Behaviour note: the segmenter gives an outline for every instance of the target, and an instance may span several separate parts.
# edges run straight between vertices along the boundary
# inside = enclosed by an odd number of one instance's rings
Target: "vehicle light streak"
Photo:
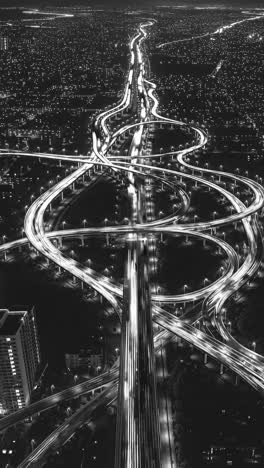
[[[146,381],[142,381],[143,372],[140,363],[139,348],[144,351],[144,362],[149,364],[149,370],[153,367],[152,346],[157,350],[175,335],[180,337],[229,368],[261,393],[264,389],[264,358],[241,344],[233,337],[223,318],[223,310],[227,300],[255,275],[259,267],[263,249],[259,218],[264,206],[264,189],[258,183],[242,176],[195,166],[191,162],[191,156],[206,145],[208,138],[205,130],[158,114],[158,102],[155,84],[146,79],[145,58],[141,45],[154,21],[150,20],[140,26],[130,43],[130,62],[123,96],[120,103],[96,117],[92,131],[93,149],[91,156],[79,156],[33,153],[4,149],[0,150],[1,157],[18,156],[54,159],[78,163],[79,167],[36,199],[26,213],[24,227],[26,238],[6,243],[0,246],[0,251],[6,255],[9,251],[30,243],[39,253],[97,291],[111,304],[122,320],[122,348],[124,352],[120,357],[119,396],[123,412],[118,421],[117,453],[122,452],[121,468],[159,467],[159,436],[156,423],[155,397],[147,399],[148,414],[135,414],[140,407],[138,389],[147,395],[155,391],[155,378],[148,371]],[[111,226],[45,232],[44,221],[45,212],[50,205],[64,190],[89,171],[95,164],[120,174],[129,182],[128,195],[131,201],[132,215],[129,225]],[[188,236],[217,245],[227,257],[221,276],[215,281],[195,291],[186,291],[179,295],[150,294],[148,287],[148,253],[155,248],[149,237],[158,233]],[[110,372],[60,393],[1,419],[0,431],[35,413],[37,408],[42,411],[58,402],[100,387],[105,387],[103,393],[59,427],[19,466],[40,466],[49,451],[69,438],[77,427],[90,420],[92,414],[100,404],[107,404],[117,397],[118,362]],[[82,236],[103,236],[110,233],[115,236],[122,235],[127,242],[128,256],[125,288],[116,282],[68,257],[51,243],[53,238],[72,238]],[[234,212],[221,218],[200,222],[177,223],[189,209],[189,198],[182,186],[183,180],[210,188],[226,199]],[[185,149],[159,155],[145,155],[141,148],[145,130],[153,124],[162,123],[189,129],[194,134],[196,142]],[[143,191],[139,181],[143,178],[163,182],[173,189],[180,197],[182,209],[163,218],[143,222],[141,212],[150,208],[149,204],[143,205]],[[219,237],[218,229],[241,221],[246,239],[247,252],[243,259],[239,259],[233,247]],[[163,303],[187,303],[192,301],[202,305],[194,316],[184,314],[181,319],[163,309]],[[111,156],[110,152],[115,141],[130,130],[134,131],[131,148],[128,156]],[[229,190],[221,185],[220,178],[245,187],[252,195],[252,202],[247,206]],[[127,123],[114,132],[111,128],[111,118],[131,108],[136,101],[137,111],[133,123]],[[169,154],[175,155],[181,167],[179,171],[145,163],[144,158],[165,157]],[[260,19],[263,15],[236,22],[219,29],[211,34],[219,34],[245,21]],[[159,329],[152,340],[152,328],[149,320],[150,312]],[[140,448],[143,439],[149,462],[145,463],[144,454]],[[145,321],[138,314],[139,309],[144,311],[144,305],[146,310]],[[122,442],[122,430],[126,435],[126,443]],[[148,431],[155,435],[152,439],[147,437]],[[220,180],[210,181],[212,175]],[[202,329],[196,328],[200,322]],[[122,302],[124,289],[125,297]]]

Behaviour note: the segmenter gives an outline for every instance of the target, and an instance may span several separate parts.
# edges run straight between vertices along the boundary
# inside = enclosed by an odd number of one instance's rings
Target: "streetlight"
[[[62,221],[63,231],[65,229],[66,221]]]
[[[184,284],[183,288],[184,292],[185,295],[186,292],[186,288],[187,290],[188,286],[187,284]]]
[[[85,219],[83,219],[82,223],[84,228],[85,228],[87,224],[87,220]]]
[[[254,340],[252,343],[253,350],[255,353],[256,347],[256,343]]]
[[[203,279],[205,280],[203,281],[204,283],[204,287],[205,287],[207,282],[209,282],[208,278],[207,277]]]

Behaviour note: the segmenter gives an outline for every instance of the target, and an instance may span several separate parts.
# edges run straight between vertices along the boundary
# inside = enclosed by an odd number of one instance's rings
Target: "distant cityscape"
[[[263,313],[264,287],[263,237],[264,221],[264,98],[263,75],[264,39],[264,7],[247,4],[147,3],[141,5],[94,3],[79,5],[74,3],[0,7],[0,411],[0,468],[50,467],[139,468],[211,468],[264,466],[264,438],[261,431],[264,414],[264,324]]]

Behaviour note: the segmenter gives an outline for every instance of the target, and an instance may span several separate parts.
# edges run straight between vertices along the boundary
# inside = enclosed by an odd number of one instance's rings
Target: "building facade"
[[[70,370],[75,370],[79,369],[82,370],[86,370],[92,367],[99,371],[102,367],[103,363],[103,356],[102,349],[95,350],[88,349],[79,351],[78,353],[69,353],[65,354],[65,359],[66,367]]]
[[[28,311],[18,311],[0,310],[0,414],[8,413],[22,408],[28,404],[35,380],[37,370],[40,363],[40,352],[36,321],[34,308]]]
[[[9,38],[5,36],[0,36],[0,50],[3,51],[7,51],[9,47]]]

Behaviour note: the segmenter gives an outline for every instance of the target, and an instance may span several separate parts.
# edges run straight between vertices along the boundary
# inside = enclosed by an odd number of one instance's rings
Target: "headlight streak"
[[[24,156],[74,161],[82,164],[74,172],[41,195],[30,207],[26,214],[24,227],[27,238],[0,245],[0,252],[5,252],[24,245],[28,242],[44,256],[99,292],[114,308],[118,314],[122,315],[121,301],[123,292],[122,286],[112,281],[106,281],[105,277],[91,269],[84,269],[76,261],[65,256],[51,242],[52,238],[111,234],[132,236],[141,233],[173,233],[191,236],[215,243],[225,252],[228,261],[222,276],[215,282],[197,291],[189,291],[184,294],[167,296],[161,294],[152,296],[153,321],[163,328],[154,338],[155,349],[159,349],[161,343],[170,339],[172,335],[177,335],[231,369],[258,391],[264,391],[264,358],[237,342],[226,327],[223,318],[223,307],[227,300],[251,278],[259,268],[262,251],[262,242],[258,219],[258,214],[264,207],[264,191],[260,185],[249,179],[229,173],[201,168],[191,165],[186,160],[186,156],[204,147],[207,142],[206,132],[202,129],[193,127],[177,120],[162,117],[157,113],[158,101],[155,95],[156,86],[145,78],[144,58],[140,46],[142,41],[147,35],[145,28],[152,25],[152,20],[139,27],[138,33],[132,40],[130,44],[131,59],[127,82],[122,101],[117,106],[100,114],[95,121],[95,129],[101,129],[103,135],[98,136],[97,130],[93,131],[93,151],[90,157],[77,157],[61,155],[34,153],[34,154],[11,150],[0,150],[3,156]],[[45,233],[44,224],[44,214],[51,202],[76,180],[96,164],[123,173],[130,183],[131,196],[136,196],[133,192],[134,177],[139,174],[150,178],[149,170],[154,177],[164,177],[177,176],[195,183],[209,187],[221,194],[233,207],[235,213],[220,219],[204,222],[180,224],[173,224],[182,213],[157,220],[147,223],[136,223],[128,226],[109,226],[102,228],[77,229]],[[174,151],[166,154],[175,154],[181,166],[192,173],[176,171],[138,162],[136,151],[127,163],[122,156],[112,157],[107,155],[114,141],[123,133],[132,128],[136,128],[135,141],[137,147],[140,143],[144,126],[154,123],[161,122],[188,128],[196,134],[198,143],[182,151]],[[231,246],[214,235],[216,229],[239,221],[242,223],[247,238],[248,252],[243,262],[240,266],[237,254]],[[136,78],[140,99],[140,115],[141,121],[126,125],[113,134],[107,121],[130,106],[133,98],[130,86]],[[176,317],[162,308],[162,303],[197,301],[204,301],[199,315],[193,319],[193,323]],[[247,187],[253,195],[253,202],[247,207],[233,194],[219,185],[206,179],[211,174],[221,176]],[[68,422],[62,425],[31,453],[29,457],[20,467],[31,466],[36,460],[40,461],[57,440],[57,436],[66,428],[68,433]],[[94,384],[101,386],[109,385],[104,392],[105,398],[114,399],[117,394],[117,364],[108,375],[102,374]],[[0,420],[0,426],[7,427],[25,418],[26,410],[34,414],[35,409],[31,406]],[[198,330],[194,325],[205,318],[211,320],[211,325],[215,327],[223,341],[214,337],[206,325],[204,330]],[[56,393],[53,400],[40,402],[40,411],[44,410],[44,404],[50,407],[67,397]],[[182,188],[175,183],[174,188],[180,194],[183,204],[188,207],[188,197]],[[128,275],[134,286],[135,262],[131,262],[131,270]],[[81,424],[84,410],[74,418],[77,427]],[[236,26],[240,21],[218,30],[213,34],[221,34],[224,30]],[[103,396],[90,403],[93,410],[101,403]],[[136,447],[128,446],[130,465],[132,467],[132,454]],[[71,391],[81,394],[85,388],[75,386]],[[145,120],[148,112],[152,112],[153,120]],[[129,401],[129,387],[124,386],[126,396]],[[148,107],[148,97],[154,105]],[[259,16],[242,21],[259,19]],[[138,77],[134,76],[138,67]],[[211,235],[203,231],[211,230]],[[86,417],[91,414],[89,409]]]

